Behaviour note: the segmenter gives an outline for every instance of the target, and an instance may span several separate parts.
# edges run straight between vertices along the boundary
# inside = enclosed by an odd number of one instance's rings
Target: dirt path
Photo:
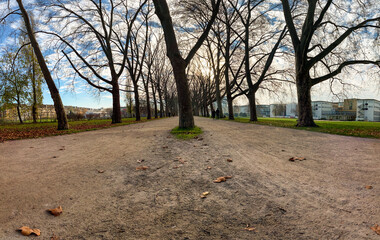
[[[0,239],[27,239],[14,230],[24,225],[41,229],[42,233],[37,239],[49,239],[54,234],[63,239],[380,239],[369,227],[380,223],[380,140],[365,139],[271,127],[197,118],[195,123],[205,131],[200,140],[183,141],[172,138],[168,131],[177,124],[178,118],[162,120],[71,135],[0,143]],[[60,217],[51,216],[44,210],[62,205],[64,212]],[[213,183],[213,179],[228,175],[234,176],[223,183]],[[291,156],[307,157],[305,161],[288,162]],[[144,171],[136,171],[136,167],[144,165],[150,168]],[[211,193],[202,200],[200,194],[206,191]],[[248,226],[254,227],[256,231],[243,230]],[[366,189],[365,185],[372,185],[374,189]],[[226,158],[231,158],[234,162],[227,162]]]

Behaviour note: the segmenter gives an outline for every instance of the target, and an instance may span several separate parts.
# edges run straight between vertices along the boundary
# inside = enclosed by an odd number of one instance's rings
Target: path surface
[[[169,132],[177,123],[178,118],[161,120],[70,135],[0,143],[0,239],[27,239],[14,230],[24,225],[41,229],[42,235],[35,239],[49,239],[54,234],[62,239],[380,239],[369,227],[380,223],[380,141],[376,140],[333,135],[289,129],[197,118],[195,123],[203,129],[204,133],[199,140],[183,141],[174,139]],[[47,214],[45,209],[63,206],[64,213],[58,217]],[[213,183],[213,179],[231,174],[232,178],[222,183]],[[288,162],[291,156],[307,157],[305,161]],[[144,171],[137,171],[136,167],[143,165],[150,167]],[[202,200],[200,194],[206,191],[211,193]],[[248,226],[257,229],[252,231],[243,230]],[[366,189],[365,185],[372,185],[374,189]],[[227,162],[226,158],[231,158],[234,162]]]

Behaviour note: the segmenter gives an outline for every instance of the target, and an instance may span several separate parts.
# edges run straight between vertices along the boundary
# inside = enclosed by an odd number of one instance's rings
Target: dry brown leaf
[[[247,227],[245,228],[244,229],[244,230],[251,231],[255,231],[255,228],[253,227]]]
[[[233,177],[231,176],[222,176],[224,177],[219,177],[215,180],[212,182],[217,183],[224,182],[228,179],[231,179]]]
[[[212,182],[217,183],[218,183],[226,181],[226,178],[224,177],[218,177],[217,179]]]
[[[41,232],[39,229],[33,229],[29,227],[25,226],[22,227],[17,230],[21,231],[21,234],[25,236],[30,236],[28,235],[35,234],[36,236],[40,236]]]
[[[306,160],[306,158],[304,157],[293,157],[289,158],[290,159],[288,160],[293,162],[297,160],[300,161]]]
[[[104,170],[97,170],[99,174],[100,173],[104,173],[106,171]]]
[[[162,147],[163,149],[168,148],[168,146],[164,146]]]
[[[375,224],[372,228],[371,226],[371,230],[372,230],[379,235],[380,235],[380,226],[377,224]]]
[[[366,189],[372,189],[374,188],[370,185],[365,186]]]
[[[51,214],[55,216],[59,216],[63,211],[63,210],[61,206],[56,207],[58,208],[50,209],[46,210],[51,213]]]
[[[227,162],[233,162],[233,161],[230,157],[229,159],[228,157]]]
[[[207,196],[208,194],[209,196],[209,192],[204,192],[201,194],[201,198],[206,198]]]
[[[150,167],[144,166],[140,166],[135,169],[137,170],[145,170],[149,168]]]

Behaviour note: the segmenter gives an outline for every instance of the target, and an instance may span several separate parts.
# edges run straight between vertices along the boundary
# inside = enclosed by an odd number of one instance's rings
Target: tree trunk
[[[140,106],[139,97],[138,86],[136,81],[133,81],[134,89],[135,106],[135,113],[136,121],[140,121],[141,120],[140,111]]]
[[[230,27],[227,23],[226,28],[227,26],[226,32],[226,36],[225,55],[225,72],[226,92],[228,105],[229,117],[230,120],[234,120],[233,107],[233,100],[231,92],[230,84],[229,80],[229,76],[230,56],[230,45],[231,47],[230,38]],[[220,115],[219,113],[219,117],[221,117]],[[218,110],[221,111],[221,109]]]
[[[221,79],[220,77],[221,73],[220,66],[220,54],[219,45],[218,47],[218,51],[217,58],[218,56],[217,63],[217,72],[215,80],[216,88],[216,97],[217,107],[219,110],[219,117],[222,116],[223,116],[222,101],[220,89],[220,83]],[[218,46],[220,42],[220,40],[219,39],[218,42]]]
[[[35,66],[34,57],[33,55],[32,62],[32,83],[33,95],[32,112],[33,123],[37,123],[37,98],[36,87],[35,70]]]
[[[255,99],[255,92],[250,92],[252,93],[249,93],[247,97],[248,97],[249,102],[250,114],[250,121],[255,121],[259,120],[257,118],[256,106]]]
[[[229,97],[230,94],[227,94],[228,111],[229,113],[229,120],[234,120],[233,104],[233,99],[230,95]]]
[[[311,100],[311,94],[310,92],[311,88],[311,84],[310,86],[311,80],[309,74],[307,73],[298,72],[296,78],[297,93],[298,99],[298,111],[299,113],[297,126],[300,127],[315,127],[317,126],[314,121],[313,118]]]
[[[113,106],[112,119],[112,124],[119,123],[121,123],[122,122],[120,106],[120,93],[119,88],[118,81],[111,86],[113,87],[112,90]]]
[[[20,109],[20,105],[18,102],[17,107],[17,111],[20,123],[21,124],[23,124],[23,121],[21,115]]]
[[[150,103],[149,90],[149,86],[147,85],[145,89],[146,93],[147,110],[147,119],[151,119],[151,108]]]
[[[42,53],[40,49],[31,26],[28,14],[23,5],[21,0],[17,0],[22,16],[23,17],[30,41],[35,53],[42,72],[49,89],[51,96],[53,100],[58,122],[58,130],[66,130],[69,128],[67,118],[61,98],[58,90],[53,80]]]
[[[169,117],[169,97],[167,93],[165,93],[165,111],[164,115],[167,117]]]
[[[160,118],[163,118],[164,114],[163,112],[164,110],[164,105],[162,95],[162,93],[160,89],[158,89],[159,96],[160,106]]]
[[[154,104],[154,117],[157,118],[158,118],[157,102],[155,88],[154,89],[154,84],[152,83],[151,85],[153,98]]]
[[[194,128],[194,120],[192,112],[192,107],[188,82],[185,70],[186,68],[186,63],[182,57],[178,56],[170,59],[173,67],[174,77],[175,77],[178,96],[179,114],[179,128]]]

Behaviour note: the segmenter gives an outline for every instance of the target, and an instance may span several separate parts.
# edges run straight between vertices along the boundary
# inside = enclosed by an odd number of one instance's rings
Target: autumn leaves
[[[41,234],[41,230],[36,228],[34,228],[34,229],[27,226],[24,226],[16,230],[19,231],[20,231],[21,234],[25,236],[28,236],[33,234],[37,236],[40,236]],[[53,209],[49,209],[46,211],[55,216],[59,216],[63,211],[62,207],[61,206],[57,206],[59,207]],[[54,238],[53,236],[52,239],[57,239],[55,235],[54,234]]]

